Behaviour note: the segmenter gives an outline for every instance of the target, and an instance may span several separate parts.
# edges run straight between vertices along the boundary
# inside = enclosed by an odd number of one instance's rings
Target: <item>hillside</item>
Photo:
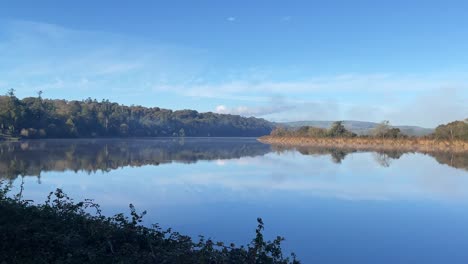
[[[345,120],[343,123],[346,129],[359,135],[369,134],[373,128],[375,128],[379,123],[363,121]],[[289,127],[295,128],[303,126],[309,126],[329,129],[334,121],[297,121],[295,122],[288,122],[278,123]],[[400,129],[403,134],[414,136],[419,136],[428,135],[435,131],[430,128],[425,128],[417,126],[392,126]]]
[[[208,136],[225,137],[256,137],[269,134],[275,125],[267,120],[251,117],[247,118],[238,115],[218,114],[210,112],[202,113],[192,110],[184,110],[174,111],[157,107],[127,106],[105,100],[100,101],[89,99],[78,101],[56,100],[44,99],[40,97],[29,97],[19,100],[12,92],[7,96],[0,96],[0,137],[7,138],[17,137],[26,138],[69,138],[92,137],[162,137],[175,136],[180,137],[191,136],[204,137]]]

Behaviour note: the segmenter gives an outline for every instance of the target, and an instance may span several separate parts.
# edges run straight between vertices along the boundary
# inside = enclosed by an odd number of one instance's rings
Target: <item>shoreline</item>
[[[426,139],[415,138],[395,139],[358,138],[323,138],[301,137],[282,137],[264,136],[257,139],[259,141],[270,145],[296,147],[328,147],[344,149],[369,150],[401,150],[417,152],[455,152],[459,153],[468,152],[468,141],[457,140],[451,141],[444,140]]]

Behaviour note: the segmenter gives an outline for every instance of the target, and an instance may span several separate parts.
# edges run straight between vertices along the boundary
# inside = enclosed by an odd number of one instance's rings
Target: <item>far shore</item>
[[[353,137],[355,138],[324,138],[302,137],[288,137],[264,136],[257,139],[261,142],[273,145],[297,147],[308,146],[325,147],[346,148],[350,148],[358,150],[402,150],[409,151],[432,152],[438,152],[442,151],[447,152],[468,152],[468,141],[456,140],[439,140],[431,139],[413,138],[391,139],[365,138]]]

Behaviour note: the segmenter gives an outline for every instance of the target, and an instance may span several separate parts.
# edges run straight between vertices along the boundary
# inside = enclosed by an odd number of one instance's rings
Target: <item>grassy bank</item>
[[[262,232],[264,228],[262,220],[258,218],[258,225],[255,238],[246,246],[225,245],[202,237],[197,243],[189,237],[170,230],[163,230],[156,225],[150,228],[140,225],[144,212],[139,215],[131,204],[130,218],[120,214],[110,217],[102,216],[98,205],[89,200],[76,203],[60,190],[50,194],[44,205],[34,205],[29,201],[22,200],[20,195],[13,197],[7,196],[8,188],[3,188],[0,192],[0,263],[123,263],[273,263],[300,263],[292,256],[291,260],[282,256],[281,242],[284,238],[278,237],[273,241],[265,241]],[[96,211],[92,215],[89,211]]]
[[[287,146],[311,146],[326,147],[349,148],[360,150],[401,150],[410,151],[433,152],[447,151],[448,152],[468,152],[468,141],[458,140],[442,140],[419,138],[406,138],[386,139],[357,137],[341,138],[322,138],[306,137],[284,136],[265,136],[258,139],[261,142],[269,144]]]

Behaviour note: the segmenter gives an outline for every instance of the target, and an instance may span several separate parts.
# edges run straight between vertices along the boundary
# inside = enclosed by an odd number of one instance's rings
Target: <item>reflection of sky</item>
[[[271,153],[261,156],[227,160],[199,161],[194,164],[173,163],[160,166],[127,167],[109,172],[95,174],[46,172],[41,175],[41,184],[37,184],[37,178],[25,177],[25,198],[43,201],[49,191],[59,187],[74,198],[92,198],[101,204],[108,213],[125,211],[130,202],[139,208],[148,210],[148,222],[158,222],[166,227],[170,226],[190,235],[205,234],[222,240],[246,243],[247,238],[253,237],[256,216],[265,218],[268,234],[279,234],[289,238],[286,248],[293,248],[304,260],[340,261],[337,251],[342,256],[359,261],[384,262],[378,256],[385,256],[389,263],[402,263],[423,260],[427,263],[439,263],[440,257],[448,255],[452,264],[468,256],[466,249],[468,241],[466,222],[468,215],[468,172],[437,163],[432,157],[419,154],[407,154],[398,159],[390,160],[391,166],[383,167],[376,162],[376,155],[371,153],[356,153],[348,155],[340,164],[333,163],[329,155],[319,156],[307,156],[291,151],[280,153]],[[429,250],[424,257],[417,255]]]

